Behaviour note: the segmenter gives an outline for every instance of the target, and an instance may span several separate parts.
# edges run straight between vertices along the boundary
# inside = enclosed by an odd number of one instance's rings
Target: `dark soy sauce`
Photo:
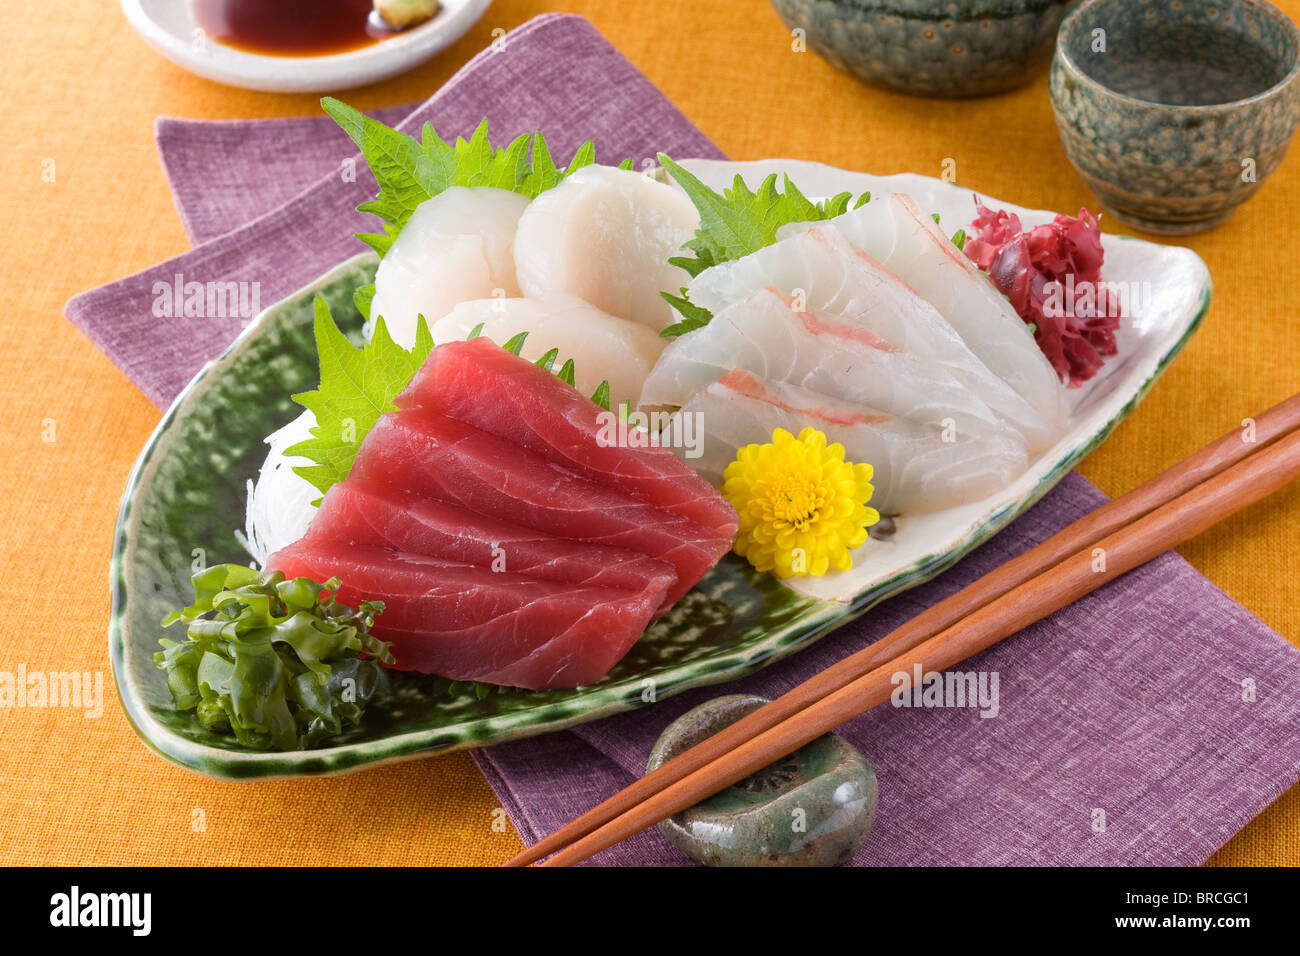
[[[394,34],[374,27],[370,22],[372,0],[190,0],[194,21],[214,41],[252,53],[286,56],[314,56],[341,53],[372,45]]]

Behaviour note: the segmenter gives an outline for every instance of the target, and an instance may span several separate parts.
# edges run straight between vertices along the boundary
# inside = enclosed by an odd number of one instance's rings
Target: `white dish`
[[[226,85],[269,92],[327,92],[369,84],[395,76],[425,62],[465,34],[484,13],[492,0],[445,0],[434,19],[363,49],[330,55],[305,57],[262,55],[228,47],[204,35],[196,25],[186,0],[122,0],[122,9],[129,23],[151,47],[175,64],[195,74]]]

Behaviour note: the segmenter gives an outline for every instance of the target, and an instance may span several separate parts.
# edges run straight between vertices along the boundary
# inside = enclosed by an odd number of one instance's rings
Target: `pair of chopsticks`
[[[1300,478],[1300,393],[1258,416],[1250,432],[1249,421],[1129,493],[1106,504],[920,614],[880,640],[841,661],[668,762],[510,860],[506,866],[525,866],[553,853],[542,865],[561,866],[578,862],[732,785],[889,698],[892,674],[920,665],[924,673],[946,669],[1058,610]]]

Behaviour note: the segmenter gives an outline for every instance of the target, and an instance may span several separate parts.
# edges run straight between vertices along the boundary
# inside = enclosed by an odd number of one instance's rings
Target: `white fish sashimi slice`
[[[530,200],[512,191],[485,187],[451,187],[418,206],[381,261],[376,274],[370,319],[382,316],[394,341],[408,348],[414,345],[418,316],[422,314],[431,324],[462,301],[519,294],[512,253],[517,224]]]
[[[555,292],[573,293],[609,313],[646,325],[656,332],[675,321],[671,307],[661,298],[660,291],[677,292],[691,277],[683,270],[667,262],[694,233],[699,214],[686,196],[672,187],[633,171],[601,166],[587,166],[537,198],[520,219],[515,244],[515,256],[519,285],[525,296],[536,297]]]
[[[714,313],[768,285],[796,297],[803,308],[839,316],[916,358],[941,365],[1007,423],[1021,432],[1030,448],[1036,452],[1053,444],[1059,427],[1037,411],[1006,382],[989,370],[941,315],[906,284],[834,229],[813,228],[797,233],[742,258],[705,269],[688,286],[689,299]]]
[[[871,504],[885,514],[914,514],[938,510],[981,499],[1007,486],[1027,468],[1024,443],[987,435],[946,443],[939,428],[904,421],[871,409],[823,396],[793,385],[763,380],[746,371],[732,371],[691,399],[677,415],[697,415],[697,433],[702,429],[701,456],[690,462],[707,479],[720,486],[725,469],[743,445],[768,442],[778,426],[796,435],[806,426],[824,431],[828,441],[843,443],[847,460],[872,464],[875,490]]]
[[[442,343],[464,339],[482,322],[481,334],[502,346],[518,333],[527,332],[520,356],[535,362],[552,348],[560,350],[554,367],[557,371],[566,359],[574,360],[576,386],[584,395],[591,396],[603,380],[609,380],[612,408],[625,401],[635,404],[645,379],[666,342],[646,326],[611,315],[573,295],[558,293],[537,298],[489,299],[461,303],[432,327],[434,342]]]
[[[933,220],[906,194],[892,193],[815,227],[833,227],[868,255],[902,279],[941,314],[992,372],[1002,378],[1053,425],[1063,427],[1066,409],[1063,386],[1023,320],[971,260],[958,249]]]
[[[667,347],[647,379],[640,397],[643,407],[679,406],[730,370],[745,369],[764,379],[798,385],[814,392],[871,407],[908,421],[954,429],[960,435],[1002,434],[1023,445],[1023,438],[942,366],[897,349],[871,333],[843,319],[806,309],[799,311],[791,297],[772,289],[764,289],[721,310],[707,326],[679,337]]]

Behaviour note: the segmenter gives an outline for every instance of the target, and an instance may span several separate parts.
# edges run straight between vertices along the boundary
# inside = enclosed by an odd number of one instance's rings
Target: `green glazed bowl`
[[[1138,228],[1161,234],[1189,234],[1219,225],[1254,194],[1282,160],[1300,119],[1300,32],[1286,16],[1263,0],[1089,0],[1062,23],[1050,77],[1050,93],[1056,122],[1067,157],[1110,214]]]
[[[1049,61],[1058,26],[1067,12],[1079,0],[771,0],[779,16],[790,30],[802,30],[808,46],[839,68],[874,86],[912,95],[955,98],[996,94],[1024,84]]]
[[[267,454],[264,438],[299,414],[289,395],[316,387],[318,368],[312,332],[313,298],[323,295],[344,332],[359,342],[363,322],[351,300],[355,288],[372,280],[377,259],[368,253],[342,264],[258,316],[222,356],[205,366],[165,413],[129,476],[116,531],[111,570],[110,656],[118,694],[132,726],[148,746],[171,761],[211,776],[232,779],[336,773],[380,763],[537,735],[654,703],[685,690],[737,679],[789,656],[890,596],[943,572],[1037,501],[1130,412],[1191,335],[1207,308],[1211,289],[1203,263],[1188,250],[1106,236],[1108,278],[1151,278],[1153,291],[1122,341],[1123,356],[1110,364],[1110,375],[1074,393],[1070,432],[1000,495],[957,512],[901,519],[891,540],[879,542],[850,577],[809,579],[802,594],[729,555],[644,636],[599,684],[574,690],[512,691],[406,672],[392,672],[394,695],[383,706],[371,705],[362,724],[313,750],[256,753],[202,727],[192,714],[175,712],[164,676],[153,664],[164,614],[189,602],[192,566],[249,560],[237,536],[244,528],[247,491]],[[687,162],[689,169],[716,188],[740,173],[754,186],[770,171],[786,171],[811,194],[905,191],[953,225],[973,212],[968,191],[934,179],[909,175],[878,177],[808,164]],[[1028,229],[1051,214],[998,203],[1021,215]]]

